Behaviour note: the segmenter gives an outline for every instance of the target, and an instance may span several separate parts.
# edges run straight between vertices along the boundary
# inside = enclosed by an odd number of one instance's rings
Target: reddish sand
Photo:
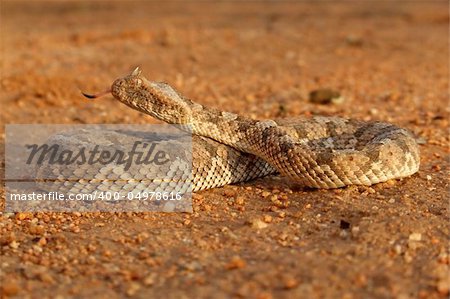
[[[448,250],[449,223],[448,189],[449,119],[448,98],[449,60],[448,31],[449,19],[447,2],[406,2],[391,4],[378,1],[312,4],[308,3],[210,3],[109,2],[3,1],[1,20],[2,54],[0,58],[2,123],[157,123],[153,119],[125,107],[109,97],[95,101],[85,101],[78,90],[103,91],[115,79],[139,65],[147,77],[170,83],[187,96],[203,104],[257,118],[267,118],[321,114],[392,122],[413,131],[421,142],[421,170],[410,178],[368,187],[353,187],[335,190],[307,190],[286,179],[271,177],[243,184],[200,192],[194,196],[194,214],[137,213],[110,214],[106,213],[0,213],[1,289],[2,295],[26,298],[108,297],[227,298],[445,298],[449,293]],[[325,105],[310,103],[308,93],[319,88],[331,88],[343,94],[344,103]]]

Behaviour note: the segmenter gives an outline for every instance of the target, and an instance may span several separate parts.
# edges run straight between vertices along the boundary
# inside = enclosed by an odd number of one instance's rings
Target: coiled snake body
[[[133,73],[114,82],[110,91],[116,99],[132,108],[171,124],[191,125],[193,137],[192,191],[196,191],[248,180],[278,172],[305,186],[315,188],[337,188],[349,185],[370,185],[388,180],[412,175],[419,170],[419,149],[412,135],[406,130],[388,123],[378,122],[366,122],[335,117],[322,117],[272,120],[254,120],[235,114],[205,107],[183,97],[167,84],[148,81],[137,68]],[[139,173],[130,171],[126,177],[135,177]]]

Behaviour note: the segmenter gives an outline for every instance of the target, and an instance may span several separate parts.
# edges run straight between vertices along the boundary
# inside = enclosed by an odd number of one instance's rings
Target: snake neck
[[[251,146],[248,141],[256,128],[261,129],[261,126],[273,126],[274,124],[267,124],[267,122],[254,120],[232,113],[206,107],[185,98],[169,85],[165,83],[152,81],[148,80],[139,73],[133,73],[126,77],[117,79],[113,84],[111,90],[113,96],[121,102],[130,107],[167,123],[172,124],[181,125],[180,128],[190,131],[192,134],[206,137],[248,153],[252,153]]]
[[[152,98],[145,102],[147,113],[161,120],[171,124],[181,125],[182,129],[187,130],[192,134],[209,138],[232,147],[243,152],[254,154],[258,153],[251,141],[254,140],[254,134],[268,127],[274,127],[278,126],[274,121],[270,120],[263,121],[250,119],[241,115],[204,106],[182,96],[169,85],[164,83],[160,83],[150,82],[151,84],[149,89],[156,99],[156,105],[152,102]]]
[[[244,141],[247,128],[253,127],[256,121],[250,119],[233,113],[221,111],[213,108],[206,107],[182,96],[168,84],[156,82],[150,82],[147,86],[147,90],[151,96],[146,95],[146,101],[142,101],[140,105],[144,108],[145,112],[165,122],[172,124],[180,125],[195,135],[206,137],[241,150],[246,151],[248,146]]]
[[[237,114],[203,106],[189,101],[192,113],[191,121],[192,131],[193,134],[209,138],[232,147],[242,152],[253,154],[258,154],[258,150],[253,143],[255,136],[259,132],[263,132],[265,128],[278,126],[275,121],[269,120],[262,121],[260,120],[254,120]]]

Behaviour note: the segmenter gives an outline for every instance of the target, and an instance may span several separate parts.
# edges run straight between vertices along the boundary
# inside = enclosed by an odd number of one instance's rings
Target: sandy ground
[[[153,123],[157,121],[129,109],[110,98],[89,102],[80,96],[79,90],[100,91],[139,64],[148,78],[169,82],[184,94],[200,103],[257,118],[267,118],[321,114],[392,122],[413,131],[421,142],[421,171],[411,178],[367,187],[353,187],[336,190],[307,190],[285,179],[270,177],[239,185],[200,192],[194,196],[194,213],[124,213],[120,214],[98,213],[0,213],[1,296],[27,298],[117,298],[121,297],[216,298],[444,298],[449,294],[448,249],[449,224],[448,187],[449,122],[448,93],[449,66],[448,29],[448,2],[405,2],[394,4],[376,2],[332,4],[292,3],[209,4],[205,2],[165,4],[161,2],[25,2],[3,1],[1,5],[1,97],[2,123]],[[308,101],[309,92],[319,88],[331,88],[340,92],[345,100],[340,104],[320,105]],[[1,142],[6,142],[3,126]]]

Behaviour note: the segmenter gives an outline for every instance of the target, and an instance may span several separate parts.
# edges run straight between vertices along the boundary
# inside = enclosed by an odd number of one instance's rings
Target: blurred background
[[[392,105],[391,109],[382,109],[386,119],[394,118],[400,121],[397,110],[403,110],[405,116],[417,117],[419,111],[436,108],[432,100],[443,101],[447,98],[448,54],[447,31],[448,15],[446,2],[429,3],[422,1],[390,3],[375,1],[334,3],[330,2],[220,2],[88,1],[3,1],[2,6],[2,34],[3,54],[1,59],[3,76],[2,85],[2,100],[7,103],[6,116],[7,121],[64,122],[130,122],[125,115],[114,115],[116,108],[122,111],[124,107],[106,100],[96,103],[86,101],[79,97],[79,88],[88,91],[101,91],[110,86],[113,80],[140,66],[148,79],[166,81],[188,96],[202,103],[259,117],[273,117],[314,113],[338,113],[348,115],[375,113],[383,105]],[[346,97],[341,107],[317,107],[308,101],[309,93],[320,88],[333,89]],[[127,111],[137,122],[143,116]]]

